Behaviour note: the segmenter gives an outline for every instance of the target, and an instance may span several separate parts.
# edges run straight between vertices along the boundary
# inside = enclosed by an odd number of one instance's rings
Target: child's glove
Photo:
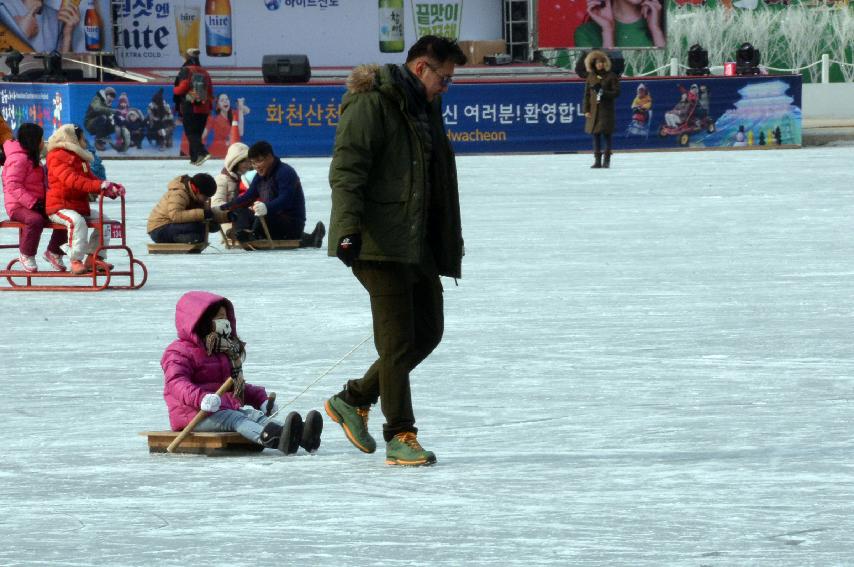
[[[221,404],[221,400],[220,396],[214,393],[209,393],[204,396],[201,402],[200,407],[201,410],[209,413],[213,413],[217,412],[220,408]]]
[[[263,202],[259,201],[255,202],[252,208],[256,216],[267,216],[267,205]]]
[[[126,194],[125,188],[120,184],[107,181],[104,181],[101,186],[101,193],[105,196],[111,199],[115,199]]]

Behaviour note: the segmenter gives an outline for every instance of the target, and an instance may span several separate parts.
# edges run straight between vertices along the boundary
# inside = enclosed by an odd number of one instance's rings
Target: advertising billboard
[[[663,48],[666,44],[666,11],[662,0],[552,0],[539,3],[538,15],[539,48]]]
[[[164,68],[181,66],[186,48],[195,47],[201,49],[201,63],[207,67],[260,67],[264,54],[307,54],[312,67],[353,66],[362,63],[382,63],[401,62],[407,50],[423,34],[445,35],[462,40],[493,40],[502,38],[501,0],[332,0],[166,0],[124,0],[118,8],[117,18],[119,35],[118,59],[125,68]]]
[[[108,52],[113,51],[111,13],[108,0],[0,0],[0,51],[18,50],[22,53],[59,51],[63,53]]]

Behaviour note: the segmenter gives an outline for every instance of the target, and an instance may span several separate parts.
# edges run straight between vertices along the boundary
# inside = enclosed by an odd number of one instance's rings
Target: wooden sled
[[[250,251],[267,250],[278,250],[295,249],[300,247],[300,240],[254,240],[241,243],[241,242],[230,240],[226,241],[226,248],[230,249],[239,248]]]
[[[188,435],[179,446],[175,449],[173,453],[201,454],[209,456],[222,456],[258,453],[262,452],[264,447],[246,439],[236,432],[220,433],[194,432]],[[149,453],[166,453],[167,448],[180,432],[168,431],[147,431],[141,432],[139,434],[148,438]]]
[[[188,244],[178,243],[148,243],[148,254],[196,254],[200,253],[207,248],[208,244],[207,242],[201,242],[199,243]]]

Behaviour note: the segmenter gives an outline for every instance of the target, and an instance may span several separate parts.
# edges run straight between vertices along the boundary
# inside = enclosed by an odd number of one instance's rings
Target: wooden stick
[[[268,227],[265,216],[261,216],[257,218],[259,218],[264,231],[267,238],[270,249],[274,248],[273,247],[273,241],[271,237],[271,234]]]
[[[167,448],[167,452],[172,453],[193,430],[200,422],[210,415],[210,412],[200,410],[192,420],[170,444]],[[230,376],[215,393],[221,397],[225,392],[230,391],[233,387],[233,380]]]

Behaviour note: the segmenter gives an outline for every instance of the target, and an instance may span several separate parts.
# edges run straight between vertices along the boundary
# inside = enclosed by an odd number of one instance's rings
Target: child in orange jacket
[[[106,254],[102,249],[100,258],[94,254],[101,242],[100,231],[94,230],[87,240],[87,219],[95,220],[90,208],[88,195],[101,193],[113,199],[126,193],[122,185],[108,181],[102,181],[91,172],[93,156],[87,149],[87,143],[82,129],[70,123],[58,128],[48,140],[47,149],[48,189],[46,201],[46,212],[52,221],[66,226],[68,231],[68,243],[72,274],[84,274],[96,269],[100,271],[111,269],[111,265],[103,261]],[[109,232],[103,232],[103,246],[109,245]]]

